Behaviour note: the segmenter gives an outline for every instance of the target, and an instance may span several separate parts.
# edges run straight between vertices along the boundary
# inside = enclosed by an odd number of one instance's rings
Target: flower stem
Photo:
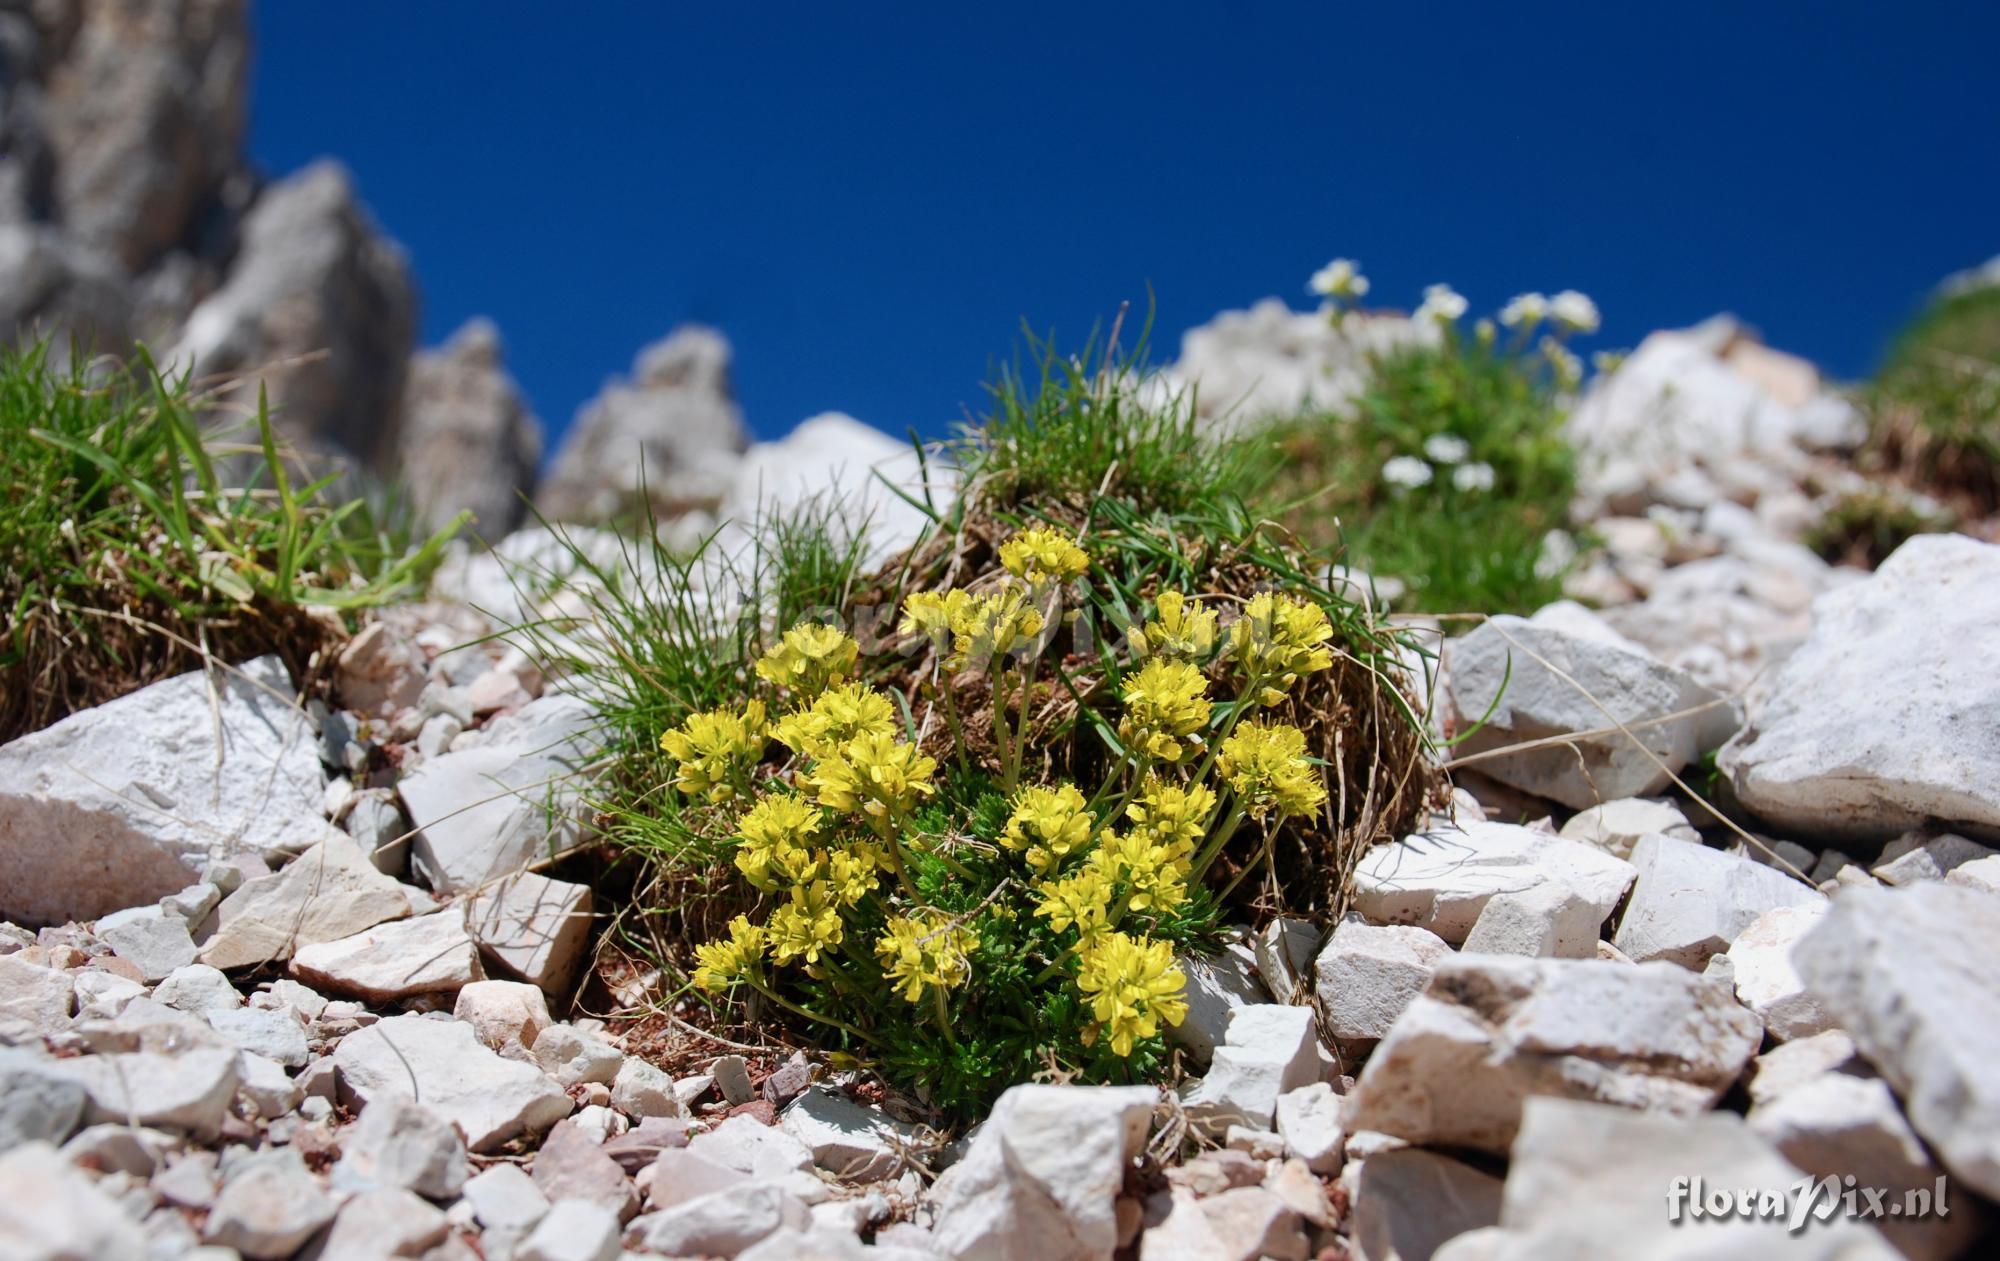
[[[763,995],[780,1006],[800,1017],[837,1029],[879,1050],[886,1050],[881,1042],[848,1023],[812,1010],[785,998],[765,982],[750,977],[750,983]]]
[[[1239,825],[1245,814],[1245,805],[1239,797],[1232,802],[1228,812],[1192,868],[1191,882],[1198,883]]]
[[[956,1050],[958,1043],[952,1031],[943,986],[932,986],[933,1012],[938,1026],[949,1046]]]
[[[1004,672],[996,664],[992,672],[990,693],[995,742],[999,750],[1003,780],[1003,794],[1011,797],[1016,787],[1008,761],[1008,753],[1012,746],[1011,732],[1005,716],[1004,695]]]

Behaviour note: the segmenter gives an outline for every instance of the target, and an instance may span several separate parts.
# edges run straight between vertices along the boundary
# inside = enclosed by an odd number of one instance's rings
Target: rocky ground
[[[1992,1240],[2000,1191],[2000,1087],[1985,1060],[2000,1033],[2000,685],[2000,553],[1990,521],[1912,540],[1873,573],[1829,564],[1802,542],[1832,501],[1869,485],[1849,464],[1859,418],[1814,370],[1724,320],[1652,336],[1581,399],[1569,427],[1585,466],[1576,527],[1597,539],[1563,602],[1453,637],[1426,691],[1459,791],[1427,829],[1367,855],[1341,923],[1276,922],[1192,960],[1179,1089],[1020,1084],[969,1134],[937,1134],[907,1105],[816,1054],[779,1055],[653,1014],[648,976],[605,955],[599,897],[560,858],[590,843],[576,778],[596,753],[592,704],[491,634],[538,607],[529,574],[563,559],[547,530],[516,531],[524,491],[555,517],[597,518],[631,505],[643,450],[652,506],[690,533],[831,487],[875,520],[878,552],[906,542],[919,519],[870,474],[908,484],[919,472],[908,448],[842,415],[814,418],[781,442],[752,446],[730,389],[728,344],[708,329],[676,330],[589,404],[537,483],[541,439],[486,324],[419,353],[408,268],[332,165],[269,183],[240,161],[246,40],[241,0],[39,5],[0,12],[0,336],[51,323],[113,344],[142,336],[206,374],[260,365],[294,439],[376,469],[401,469],[435,521],[469,508],[497,547],[456,552],[423,602],[386,610],[341,653],[329,703],[305,702],[275,657],[162,682],[0,748],[0,1259],[605,1258],[1238,1258],[1955,1257]],[[1352,394],[1368,351],[1424,334],[1395,315],[1329,322],[1271,301],[1190,332],[1166,381],[1201,382],[1205,420],[1240,425]],[[1806,1227],[1716,1212],[1714,1195],[1791,1190],[1827,1178],[1835,1209]]]
[[[1963,535],[1919,536],[1872,573],[1829,566],[1797,541],[1816,501],[1841,484],[1842,413],[1813,377],[1757,376],[1738,333],[1660,333],[1577,409],[1575,439],[1594,459],[1585,488],[1605,550],[1575,581],[1590,600],[1492,620],[1448,642],[1431,717],[1445,733],[1488,722],[1454,749],[1457,796],[1426,830],[1366,856],[1342,923],[1277,922],[1187,966],[1192,1013],[1174,1035],[1191,1075],[1177,1090],[1021,1084],[969,1135],[938,1135],[898,1101],[808,1052],[785,1059],[683,1028],[668,1041],[572,1004],[596,946],[593,889],[549,875],[550,859],[588,842],[574,783],[595,752],[591,705],[489,633],[535,603],[514,577],[552,552],[541,530],[447,565],[428,602],[386,610],[338,659],[331,705],[301,704],[275,657],[160,683],[0,747],[0,1034],[0,1257],[512,1257],[1423,1258],[1637,1255],[1950,1257],[1978,1246],[2000,1195],[2000,1096],[1982,1058],[2000,1035],[2000,982],[1986,960],[2000,913],[2000,685],[1992,668],[2000,547]],[[1794,1235],[1770,1220],[1669,1215],[1675,1185],[1786,1192],[1808,1175],[1863,1189],[1855,1205]],[[1949,1214],[1868,1217],[1916,1190],[1942,1197]],[[646,978],[629,978],[609,1004],[644,1004]],[[1273,335],[1258,354],[1298,356],[1298,344]],[[1640,427],[1657,446],[1628,459]]]

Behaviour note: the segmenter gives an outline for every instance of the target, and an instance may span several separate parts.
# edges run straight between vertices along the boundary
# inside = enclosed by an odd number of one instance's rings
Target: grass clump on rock
[[[1986,285],[1948,293],[1936,299],[1897,336],[1876,378],[1862,395],[1872,421],[1865,460],[1905,478],[1971,518],[2000,512],[2000,286]]]
[[[657,653],[630,643],[613,650],[611,691],[614,719],[624,733],[599,820],[653,866],[627,923],[726,1013],[741,1001],[956,1115],[972,1115],[1019,1080],[1143,1081],[1171,1071],[1165,1036],[1185,1012],[1180,955],[1212,943],[1221,924],[1283,911],[1329,919],[1339,911],[1351,866],[1372,843],[1408,832],[1434,797],[1435,779],[1407,690],[1408,645],[1325,584],[1326,560],[1248,512],[1238,491],[1247,449],[1197,431],[1186,400],[1151,395],[1133,360],[1041,355],[1038,376],[1003,375],[991,417],[952,446],[960,490],[949,508],[926,502],[927,536],[872,573],[835,565],[810,585],[817,612],[783,596],[793,563],[766,564],[692,655],[703,683],[672,702],[631,670]]]
[[[320,650],[345,636],[344,612],[386,601],[417,587],[454,530],[448,528],[413,549],[405,531],[367,499],[335,495],[336,476],[301,482],[294,454],[281,448],[262,406],[236,436],[204,429],[185,379],[163,376],[144,358],[133,364],[54,367],[44,345],[0,355],[0,493],[9,505],[0,526],[0,742],[215,658],[237,660],[277,651],[302,681]]]
[[[1314,411],[1277,424],[1267,435],[1271,477],[1264,498],[1278,517],[1319,548],[1343,547],[1347,562],[1379,578],[1394,578],[1409,592],[1402,605],[1433,612],[1494,612],[1537,607],[1561,597],[1562,565],[1548,538],[1565,527],[1575,484],[1574,454],[1563,434],[1567,394],[1581,381],[1581,365],[1564,343],[1571,334],[1596,330],[1598,313],[1581,294],[1522,295],[1501,312],[1501,324],[1479,319],[1468,333],[1459,326],[1466,301],[1444,286],[1432,286],[1415,318],[1421,337],[1370,356],[1363,392],[1335,412]],[[1341,295],[1330,292],[1330,319],[1344,319]]]

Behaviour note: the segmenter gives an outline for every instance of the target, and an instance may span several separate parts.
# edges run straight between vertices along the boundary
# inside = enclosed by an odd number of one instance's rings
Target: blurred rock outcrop
[[[542,447],[542,429],[504,365],[500,331],[487,319],[469,321],[438,350],[420,352],[411,363],[396,461],[422,522],[435,529],[463,509],[474,513],[474,530],[495,541],[519,524],[525,512],[522,495],[531,490]]]
[[[334,449],[367,464],[378,463],[392,452],[416,321],[415,298],[402,249],[381,235],[355,197],[350,177],[339,164],[323,160],[265,190],[245,219],[240,250],[223,286],[194,309],[170,358],[178,364],[193,363],[198,376],[259,370],[281,429],[309,447]],[[235,400],[245,408],[255,405],[254,384],[246,381]]]
[[[554,519],[604,521],[634,512],[645,499],[662,519],[716,506],[729,491],[748,436],[730,377],[731,351],[727,340],[714,329],[689,324],[639,352],[630,379],[613,380],[578,413],[536,498],[542,511]]]

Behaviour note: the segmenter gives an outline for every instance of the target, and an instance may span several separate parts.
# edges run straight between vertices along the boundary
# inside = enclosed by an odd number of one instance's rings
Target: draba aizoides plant
[[[1156,594],[1150,618],[1135,628],[1118,678],[1118,744],[1099,783],[1027,782],[1025,699],[1069,588],[1092,563],[1080,546],[1053,530],[1028,529],[1000,547],[1001,571],[969,588],[919,592],[904,600],[900,633],[929,640],[950,675],[984,674],[980,705],[961,713],[953,686],[937,688],[953,751],[947,766],[921,751],[907,698],[862,680],[860,646],[837,627],[794,625],[755,666],[760,691],[737,707],[695,714],[660,739],[695,817],[729,838],[748,909],[696,951],[695,985],[716,995],[745,991],[828,1032],[844,1049],[949,1111],[971,1111],[1013,1082],[1046,1071],[1088,1080],[1134,1080],[1162,1067],[1165,1030],[1187,1014],[1176,953],[1213,931],[1220,894],[1204,883],[1224,846],[1247,819],[1271,832],[1287,818],[1315,814],[1327,800],[1322,771],[1300,729],[1258,717],[1309,675],[1332,666],[1332,625],[1318,604],[1267,592],[1228,605],[1168,589]],[[1237,867],[1230,888],[1264,858]]]

